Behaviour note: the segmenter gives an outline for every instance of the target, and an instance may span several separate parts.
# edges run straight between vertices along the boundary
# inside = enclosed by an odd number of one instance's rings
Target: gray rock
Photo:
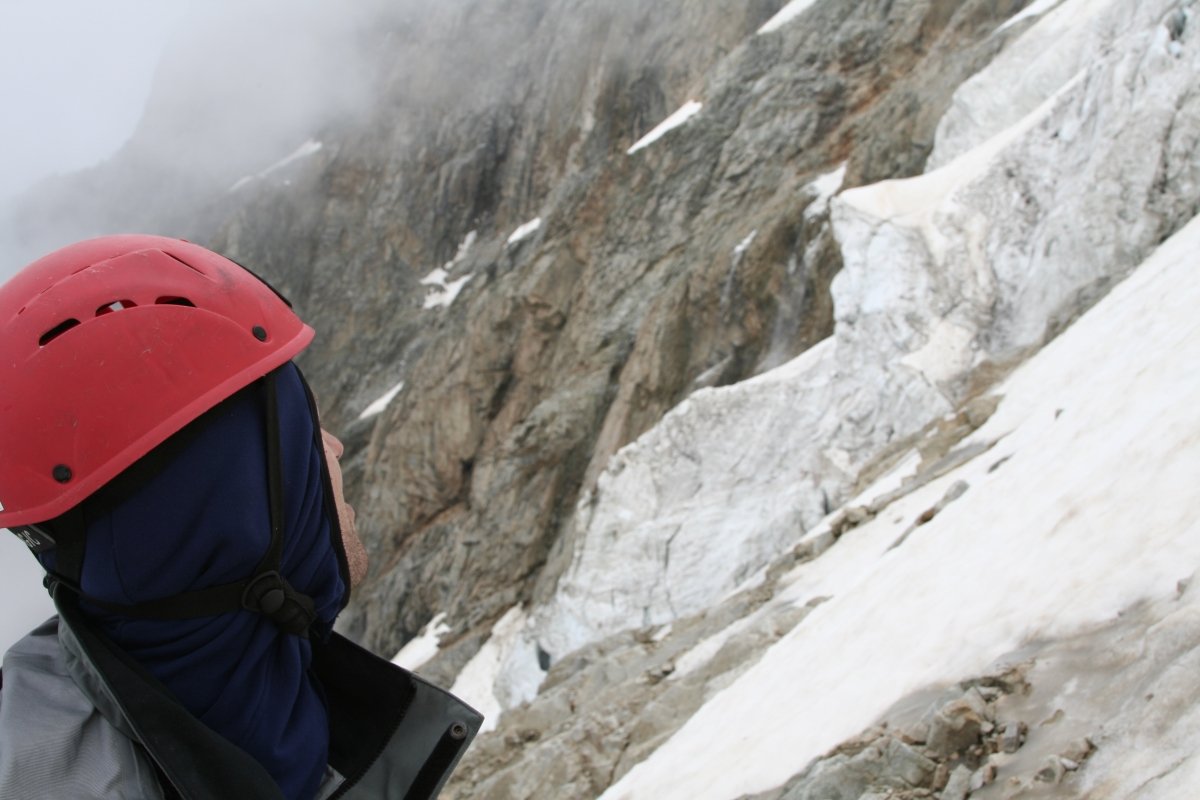
[[[891,737],[882,737],[873,744],[852,755],[840,754],[819,761],[801,776],[790,783],[781,800],[856,800],[869,791],[881,791],[885,788],[904,790],[926,785],[933,780],[936,764],[912,748]]]
[[[969,793],[972,776],[972,770],[964,765],[960,765],[953,770],[945,788],[941,794],[942,800],[965,800]]]
[[[1037,781],[1054,785],[1061,783],[1067,771],[1066,762],[1058,756],[1049,756],[1044,763],[1044,766],[1036,773],[1035,778]]]
[[[1095,752],[1096,748],[1092,741],[1085,737],[1074,741],[1060,754],[1063,759],[1079,764],[1083,763]]]
[[[995,781],[997,773],[997,769],[994,764],[988,763],[982,766],[971,775],[969,786],[969,792],[975,792],[991,784]]]
[[[1016,722],[1008,722],[1003,727],[1001,739],[1001,747],[1003,752],[1007,754],[1015,753],[1020,748],[1024,741],[1025,731],[1025,727],[1024,723]]]
[[[957,753],[962,753],[977,745],[982,737],[985,719],[977,704],[965,698],[950,703],[938,710],[932,718],[926,748],[944,760]]]

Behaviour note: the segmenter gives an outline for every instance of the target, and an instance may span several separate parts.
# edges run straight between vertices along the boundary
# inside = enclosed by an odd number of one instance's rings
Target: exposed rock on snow
[[[481,738],[468,754],[454,782],[445,790],[446,798],[533,798],[544,796],[547,786],[553,786],[556,800],[583,800],[596,797],[616,777],[625,773],[679,727],[712,693],[746,669],[766,646],[790,630],[819,603],[799,608],[769,603],[770,591],[760,588],[735,597],[721,609],[665,627],[626,632],[576,652],[552,667],[539,693],[530,702],[504,713],[498,733]]]

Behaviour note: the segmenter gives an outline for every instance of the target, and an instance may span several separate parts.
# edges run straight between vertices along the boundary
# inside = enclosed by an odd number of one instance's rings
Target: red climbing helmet
[[[72,244],[33,262],[0,289],[0,528],[49,520],[72,508],[205,411],[294,357],[308,345],[315,334],[271,287],[234,262],[187,241],[147,235],[117,235]]]

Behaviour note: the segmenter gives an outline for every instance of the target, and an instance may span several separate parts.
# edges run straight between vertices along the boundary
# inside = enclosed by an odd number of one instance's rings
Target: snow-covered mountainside
[[[1194,0],[516,0],[403,3],[358,34],[375,70],[373,111],[304,132],[245,177],[172,202],[171,219],[193,219],[191,235],[266,273],[320,333],[302,362],[323,401],[327,425],[345,432],[347,484],[374,566],[341,626],[369,646],[457,690],[490,718],[444,795],[453,798],[853,800],[1188,797],[1200,792],[1200,612],[1192,577],[1200,563],[1200,336],[1194,268],[1200,233],[1200,43]],[[135,145],[106,170],[137,172]]]
[[[524,625],[497,630],[494,689],[481,702],[527,700],[474,755],[480,776],[457,796],[537,797],[539,786],[569,784],[571,797],[644,798],[1073,797],[1183,797],[1200,790],[1197,594],[1189,585],[1200,559],[1200,371],[1200,328],[1191,312],[1200,219],[1158,244],[1197,210],[1200,49],[1186,31],[1191,9],[1172,3],[1080,2],[1030,9],[1045,15],[953,95],[924,175],[845,190],[830,201],[833,230],[845,265],[833,282],[834,335],[791,362],[734,386],[698,390],[612,459],[575,511],[570,562],[551,597],[526,609]],[[574,653],[532,694],[537,652]],[[1124,283],[1072,325],[1074,318],[1124,278]]]

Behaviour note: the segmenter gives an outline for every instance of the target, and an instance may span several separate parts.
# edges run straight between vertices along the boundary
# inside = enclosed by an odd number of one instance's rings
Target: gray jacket
[[[231,798],[282,798],[278,788],[259,764],[194,718],[156,681],[89,624],[76,608],[59,604],[60,613],[27,636],[5,654],[0,687],[0,799],[17,800],[96,798],[227,800]],[[328,643],[314,645],[313,668],[326,693],[330,714],[330,762],[326,779],[316,800],[382,798],[415,800],[435,797],[483,721],[479,714],[445,692],[334,634]]]

